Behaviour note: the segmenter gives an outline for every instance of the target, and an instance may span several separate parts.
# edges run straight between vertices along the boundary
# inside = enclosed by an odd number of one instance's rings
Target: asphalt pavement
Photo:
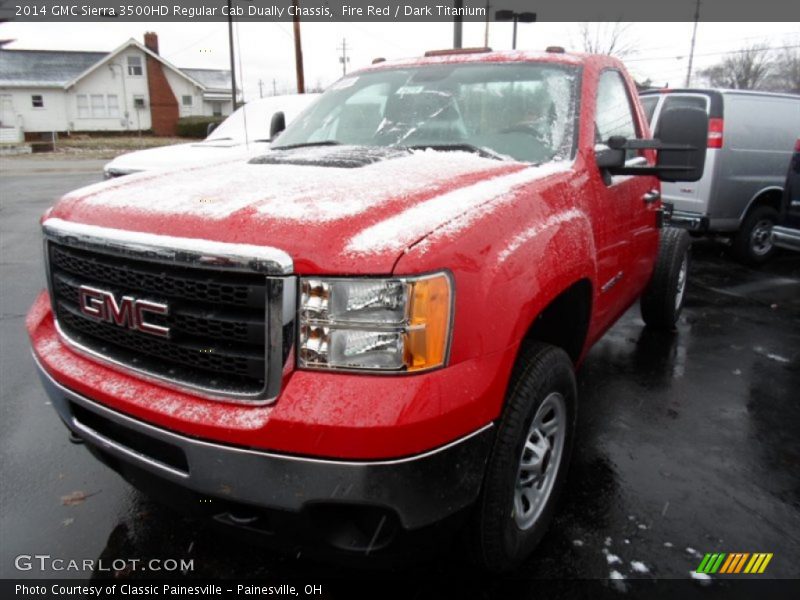
[[[579,373],[579,429],[567,489],[552,527],[532,557],[512,575],[502,578],[481,577],[474,585],[487,596],[510,580],[524,583],[505,595],[532,597],[535,581],[622,578],[615,581],[666,579],[688,580],[705,552],[767,552],[775,554],[763,578],[797,578],[800,558],[800,255],[782,254],[762,269],[749,269],[729,260],[715,243],[695,243],[686,307],[675,334],[660,334],[645,330],[636,306],[592,349]],[[28,165],[24,162],[4,160],[0,172],[0,411],[0,577],[41,577],[39,570],[19,571],[13,567],[17,555],[42,553],[75,559],[172,557],[194,559],[192,577],[265,577],[288,578],[361,577],[363,572],[275,553],[212,529],[207,522],[186,518],[149,500],[89,455],[85,448],[69,443],[64,429],[39,386],[24,329],[24,315],[44,281],[38,218],[62,193],[101,179],[99,164]],[[460,578],[471,569],[447,550],[428,562],[395,572],[408,582]],[[724,583],[717,577],[696,589],[711,594]],[[86,577],[85,573],[46,571],[43,576]]]

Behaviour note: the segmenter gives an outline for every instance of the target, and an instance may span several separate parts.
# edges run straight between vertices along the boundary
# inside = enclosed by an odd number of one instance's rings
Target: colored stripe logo
[[[696,570],[697,573],[714,574],[738,574],[742,573],[747,574],[759,574],[764,573],[773,556],[773,553],[706,553]]]

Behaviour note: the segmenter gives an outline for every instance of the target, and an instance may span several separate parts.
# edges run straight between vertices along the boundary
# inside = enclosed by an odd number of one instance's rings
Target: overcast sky
[[[159,34],[161,55],[178,67],[229,68],[227,23],[6,23],[0,24],[0,38],[17,40],[7,48],[111,51],[132,37],[141,42],[145,31],[152,30]],[[376,57],[395,58],[421,55],[426,50],[452,46],[452,23],[302,23],[302,33],[307,85],[328,85],[342,75],[338,46],[346,39],[350,61],[347,70],[354,70],[368,64]],[[274,81],[278,93],[295,90],[292,23],[237,23],[244,91],[247,99],[258,97],[260,79],[264,95],[271,95]],[[627,26],[626,40],[635,42],[636,51],[625,60],[638,80],[649,78],[656,84],[682,85],[685,77],[693,23],[677,23],[634,23]],[[800,43],[800,22],[777,23],[699,23],[694,67],[700,69],[719,61],[725,53],[756,43],[778,46]],[[580,50],[579,23],[543,23],[519,24],[517,48],[541,50],[550,44]],[[511,49],[511,24],[491,23],[489,45],[496,50]],[[464,28],[464,46],[484,46],[484,23],[465,23]]]

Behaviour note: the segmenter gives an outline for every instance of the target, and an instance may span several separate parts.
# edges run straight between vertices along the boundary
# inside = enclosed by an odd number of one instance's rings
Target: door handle
[[[658,201],[661,197],[660,191],[656,190],[651,190],[643,195],[642,198],[644,202],[649,204]]]

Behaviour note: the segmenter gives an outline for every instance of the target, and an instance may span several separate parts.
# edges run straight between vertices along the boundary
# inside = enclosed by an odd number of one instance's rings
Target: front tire
[[[509,388],[509,392],[488,466],[474,526],[481,560],[490,571],[501,572],[515,568],[531,553],[546,531],[565,481],[575,427],[577,392],[572,362],[565,352],[559,348],[538,342],[525,345],[516,364]]]
[[[672,330],[676,324],[684,304],[689,267],[690,236],[685,230],[671,227],[662,230],[656,264],[652,277],[640,301],[641,315],[646,325],[654,329],[665,330]]]

